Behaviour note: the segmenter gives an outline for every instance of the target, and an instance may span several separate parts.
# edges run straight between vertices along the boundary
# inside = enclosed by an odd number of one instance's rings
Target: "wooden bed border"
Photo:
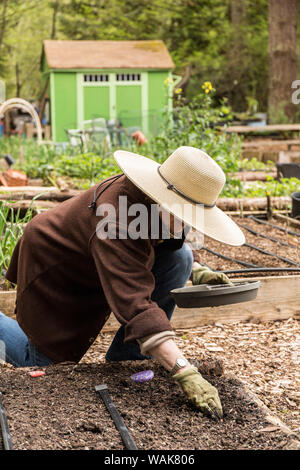
[[[175,311],[172,318],[172,325],[174,329],[179,328],[188,329],[218,322],[222,323],[256,321],[270,321],[287,319],[292,317],[300,320],[300,275],[293,275],[289,276],[277,276],[259,277],[251,278],[251,280],[261,280],[261,285],[256,300],[248,302],[217,307],[184,309],[176,307]],[[0,311],[9,316],[14,318],[14,311],[16,291],[2,291],[0,294]],[[112,314],[102,331],[116,331],[120,325]],[[244,279],[234,279],[237,280],[246,280]]]

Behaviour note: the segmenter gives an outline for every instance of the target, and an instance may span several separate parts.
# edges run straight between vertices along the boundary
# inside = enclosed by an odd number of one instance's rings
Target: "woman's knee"
[[[189,278],[191,274],[192,270],[193,262],[194,260],[192,251],[188,245],[185,242],[182,248],[173,252],[173,261],[176,272],[175,277],[180,277],[181,283],[185,283]]]
[[[191,275],[193,262],[193,254],[189,246],[185,242],[179,250],[165,250],[158,254],[152,271],[155,277],[156,285],[156,289],[161,289],[163,284],[168,291],[174,288],[181,287],[185,284]]]
[[[180,249],[175,252],[176,254],[177,262],[189,277],[191,273],[194,260],[193,253],[191,249],[187,243],[184,243],[181,249]]]

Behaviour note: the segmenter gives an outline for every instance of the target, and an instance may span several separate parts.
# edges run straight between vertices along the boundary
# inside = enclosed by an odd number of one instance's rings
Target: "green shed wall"
[[[160,130],[163,119],[163,114],[167,106],[171,109],[171,100],[168,100],[168,87],[165,82],[172,74],[168,71],[129,71],[133,73],[141,73],[142,79],[140,83],[118,83],[115,78],[117,73],[123,73],[127,70],[86,71],[82,70],[58,71],[50,70],[51,110],[52,135],[55,142],[67,141],[67,137],[64,129],[72,129],[80,127],[83,121],[101,117],[108,119],[119,118],[125,127],[138,126],[147,134],[156,134]],[[110,73],[110,79],[107,85],[91,86],[83,81],[84,73]],[[47,74],[47,65],[44,63],[44,73]]]
[[[77,128],[77,90],[76,73],[68,72],[51,73],[51,112],[52,126],[53,140],[59,142],[68,140],[64,129],[72,129]]]
[[[168,105],[168,86],[165,84],[165,80],[169,77],[169,71],[155,72],[151,72],[151,70],[148,74],[148,111],[149,115],[148,122],[148,128],[150,133],[156,134],[159,130],[162,124],[163,117],[163,113]]]

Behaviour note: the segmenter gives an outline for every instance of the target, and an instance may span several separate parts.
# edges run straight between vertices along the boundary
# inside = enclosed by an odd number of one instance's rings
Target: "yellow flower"
[[[205,92],[206,94],[210,93],[213,89],[212,85],[210,81],[207,81],[203,83],[202,88]]]
[[[230,110],[228,107],[224,106],[222,106],[221,110],[223,114],[229,114]]]
[[[169,76],[164,80],[164,84],[167,86],[168,86],[174,83],[173,80],[173,78],[172,80]]]
[[[176,94],[180,94],[182,91],[182,89],[180,88],[176,89],[175,92]]]

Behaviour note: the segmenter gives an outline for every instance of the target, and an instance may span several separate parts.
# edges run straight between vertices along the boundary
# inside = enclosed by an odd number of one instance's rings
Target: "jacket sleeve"
[[[155,280],[151,271],[154,260],[153,248],[149,239],[115,239],[99,239],[96,235],[91,239],[90,248],[97,270],[102,288],[110,308],[119,322],[125,326],[125,343],[131,342],[149,335],[172,330],[170,323],[165,312],[155,303],[150,299],[155,286]]]

